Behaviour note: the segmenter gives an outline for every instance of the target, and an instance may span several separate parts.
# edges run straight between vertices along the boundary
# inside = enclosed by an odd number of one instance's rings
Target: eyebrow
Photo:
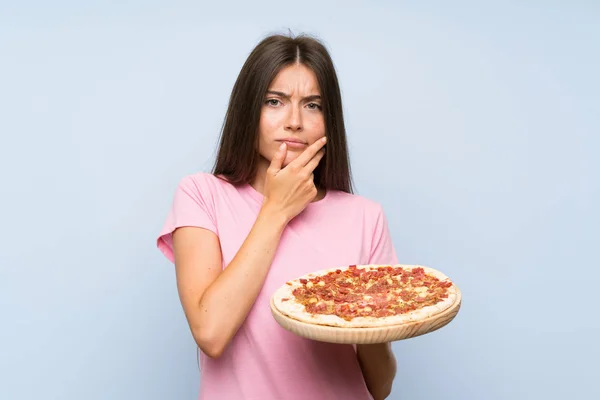
[[[269,90],[267,93],[268,94],[274,95],[288,99],[291,97],[287,94],[282,92]],[[322,99],[320,95],[309,95],[311,96],[304,97],[302,100],[307,101],[318,100]]]

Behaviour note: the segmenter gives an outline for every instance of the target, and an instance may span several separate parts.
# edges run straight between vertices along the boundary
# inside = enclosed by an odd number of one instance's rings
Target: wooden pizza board
[[[277,322],[285,329],[297,335],[313,340],[324,342],[343,344],[370,344],[392,342],[417,337],[438,330],[452,321],[459,312],[462,298],[460,290],[455,285],[457,294],[456,300],[451,307],[441,313],[420,321],[410,322],[402,324],[375,328],[345,328],[330,326],[311,324],[293,319],[281,313],[275,306],[272,297],[270,302],[272,314]]]

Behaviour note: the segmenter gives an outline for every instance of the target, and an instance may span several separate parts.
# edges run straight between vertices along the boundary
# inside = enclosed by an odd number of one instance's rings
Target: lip
[[[307,146],[307,143],[298,139],[294,138],[287,138],[278,140],[277,141],[281,143],[286,143],[287,147],[290,148],[303,148]]]

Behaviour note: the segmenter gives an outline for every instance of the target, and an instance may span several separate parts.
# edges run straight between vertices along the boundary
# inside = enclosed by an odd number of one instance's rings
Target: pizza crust
[[[300,279],[311,279],[326,275],[337,270],[346,271],[349,267],[327,269],[306,274],[287,283],[278,289],[273,295],[273,303],[280,312],[288,317],[305,323],[346,328],[372,328],[396,325],[423,320],[436,315],[450,308],[457,299],[457,292],[454,284],[447,289],[448,297],[434,305],[428,306],[403,314],[385,317],[356,317],[349,321],[335,315],[313,314],[306,312],[304,306],[294,300],[293,291],[302,285]],[[390,267],[407,269],[422,268],[425,273],[436,277],[442,282],[450,279],[439,271],[428,267],[416,265],[390,265]],[[357,269],[376,269],[380,267],[389,265],[356,265]]]

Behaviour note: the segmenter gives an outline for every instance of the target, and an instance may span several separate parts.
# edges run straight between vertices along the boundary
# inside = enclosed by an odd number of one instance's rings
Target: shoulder
[[[348,193],[339,191],[332,191],[329,195],[329,203],[327,209],[334,215],[345,218],[349,216],[354,216],[358,218],[363,225],[364,229],[378,229],[379,226],[386,223],[386,218],[383,206],[377,201],[361,195]]]
[[[221,184],[229,184],[222,179],[210,173],[206,172],[197,172],[183,176],[180,180],[179,185],[188,186],[213,186]]]
[[[198,172],[196,173],[186,175],[181,178],[178,184],[178,190],[186,192],[191,195],[202,196],[212,196],[222,190],[227,186],[231,186],[228,182],[210,173],[204,172]]]
[[[332,191],[328,194],[331,205],[335,207],[343,207],[346,209],[352,209],[356,211],[362,211],[367,214],[372,215],[378,215],[383,213],[383,207],[379,202],[361,195],[348,193],[339,191]]]

